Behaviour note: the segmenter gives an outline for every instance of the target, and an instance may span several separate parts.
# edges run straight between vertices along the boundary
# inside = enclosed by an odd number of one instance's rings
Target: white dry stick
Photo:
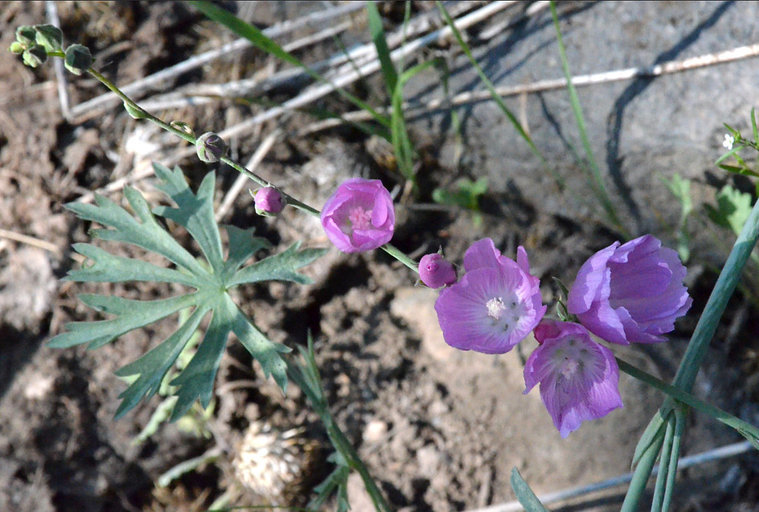
[[[227,140],[240,135],[260,124],[275,118],[288,111],[297,109],[321,98],[334,91],[336,87],[343,87],[361,78],[379,70],[380,66],[379,61],[375,60],[334,80],[331,84],[324,84],[307,89],[297,96],[280,105],[267,110],[262,113],[218,133],[220,137]],[[452,30],[447,26],[412,42],[392,52],[390,56],[394,60],[398,60],[435,42],[443,41],[452,36]],[[499,11],[511,6],[515,2],[494,2],[455,21],[456,27],[460,30],[464,30],[490,17]],[[153,174],[152,166],[146,165],[137,169],[129,176],[113,181],[106,186],[96,191],[87,193],[81,196],[79,202],[91,202],[95,193],[106,193],[121,189],[126,184],[138,181]],[[194,146],[186,149],[179,151],[164,161],[164,165],[170,166],[195,153]]]
[[[255,94],[261,94],[282,83],[292,79],[304,72],[297,68],[288,68],[265,79],[251,78],[218,84],[199,84],[190,86],[181,91],[174,92],[149,99],[140,103],[141,107],[146,110],[151,111],[181,108],[200,105],[218,101],[218,98],[239,97]],[[285,51],[290,52],[338,34],[350,28],[352,22],[344,22],[334,27],[330,27],[317,33],[292,42],[282,47]]]
[[[671,61],[653,66],[628,68],[572,77],[572,83],[576,86],[585,86],[626,80],[642,77],[653,77],[685,71],[713,65],[726,63],[748,58],[759,56],[759,43],[720,52],[698,56],[678,61]],[[410,115],[412,115],[492,99],[490,91],[472,91],[458,94],[450,99],[436,98],[422,105],[415,105],[404,102],[402,109]],[[505,97],[565,88],[567,84],[565,78],[540,80],[526,85],[495,87],[498,96]],[[311,124],[297,134],[301,136],[333,127],[341,124],[345,121],[368,121],[372,117],[364,111],[353,111],[343,115],[342,119],[330,119]]]
[[[513,25],[516,21],[520,21],[526,17],[532,16],[542,11],[550,6],[550,2],[546,0],[541,0],[533,3],[526,9],[522,16],[517,17],[504,20],[484,29],[478,34],[478,39],[483,40],[488,40],[502,33]]]
[[[264,79],[250,78],[219,84],[204,84],[188,86],[182,90],[159,96],[140,103],[145,110],[160,110],[205,104],[218,100],[211,97],[237,97],[264,93],[286,82],[304,79],[309,75],[299,67],[289,67]],[[364,63],[368,60],[377,59],[376,49],[373,41],[354,48],[346,53],[340,52],[324,60],[309,65],[310,69],[318,73],[332,69],[336,70],[328,73],[324,77],[338,75],[347,71],[345,67],[337,68],[348,63]],[[436,11],[431,10],[417,16],[409,21],[405,36],[409,38],[425,33],[432,28]],[[290,52],[309,43],[324,39],[340,32],[342,24],[283,46],[286,51]],[[396,48],[404,39],[403,29],[387,35],[388,48]],[[472,8],[473,2],[460,2],[450,6],[449,12],[453,17]],[[350,22],[345,23],[350,26]]]
[[[223,218],[231,208],[235,200],[249,180],[247,176],[240,173],[236,180],[225,196],[216,214],[216,219],[218,223]],[[256,172],[256,167],[259,165],[276,141],[282,134],[281,130],[276,129],[265,138],[258,148],[245,167],[252,172]]]
[[[154,86],[166,80],[206,64],[220,57],[229,55],[252,46],[248,39],[238,39],[221,47],[193,57],[121,88],[126,95],[137,95]],[[334,18],[362,9],[365,5],[358,3],[348,3],[332,9],[316,12],[294,20],[282,22],[263,30],[266,36],[272,38],[278,37],[310,23],[325,23]],[[85,102],[78,104],[71,109],[71,115],[79,121],[93,117],[100,113],[103,109],[121,101],[114,93],[109,92]],[[86,115],[83,119],[78,119]]]
[[[54,59],[54,70],[56,75],[58,96],[62,114],[67,121],[71,121],[72,118],[70,108],[70,104],[67,86],[66,72],[64,67],[64,63],[62,59]],[[56,2],[51,0],[45,1],[46,15],[49,23],[54,26],[60,28],[60,22],[58,14]]]
[[[375,60],[332,80],[331,84],[322,84],[311,87],[305,90],[299,95],[248,120],[233,126],[218,134],[224,138],[228,138],[239,135],[254,126],[279,116],[284,112],[300,108],[333,92],[335,88],[347,86],[362,77],[372,74],[380,69],[379,60]],[[391,60],[397,61],[435,42],[443,41],[452,36],[452,30],[447,26],[413,41],[390,53]],[[486,19],[513,4],[513,2],[493,2],[472,13],[454,21],[459,30],[463,30]]]
[[[538,496],[541,503],[546,504],[570,499],[629,483],[634,473],[627,473],[622,475],[588,485],[575,487]],[[742,454],[754,450],[750,441],[743,441],[679,459],[677,467],[678,471],[694,466]],[[521,504],[517,501],[482,508],[472,509],[466,512],[516,512],[524,510]],[[658,464],[651,473],[651,477],[658,475]]]
[[[21,234],[13,231],[2,229],[0,227],[0,238],[12,240],[45,250],[46,251],[51,252],[58,256],[62,254],[61,249],[56,245],[46,241],[26,235]]]

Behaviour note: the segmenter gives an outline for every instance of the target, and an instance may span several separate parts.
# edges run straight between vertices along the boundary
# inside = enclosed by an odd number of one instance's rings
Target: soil
[[[84,120],[68,121],[62,116],[51,62],[33,71],[5,50],[0,53],[0,228],[48,243],[29,243],[2,235],[0,249],[0,511],[201,511],[212,506],[303,505],[332,467],[326,432],[295,385],[284,397],[235,339],[230,341],[217,376],[212,413],[159,427],[144,442],[136,441],[164,397],[154,397],[117,422],[113,417],[126,384],[113,374],[171,333],[172,321],[133,332],[98,350],[47,348],[44,343],[71,322],[101,318],[76,299],[77,294],[97,291],[136,299],[167,297],[182,290],[158,284],[83,285],[61,279],[78,265],[70,244],[89,241],[89,225],[63,208],[153,160],[180,165],[195,189],[208,170],[217,170],[217,205],[238,177],[233,169],[179,156],[186,146],[129,117],[117,104]],[[414,274],[381,251],[348,256],[333,249],[304,270],[315,282],[305,287],[274,282],[242,288],[236,300],[269,338],[295,348],[313,334],[318,366],[332,412],[394,509],[446,511],[481,508],[514,500],[508,478],[515,466],[539,495],[627,473],[635,444],[663,397],[623,374],[620,385],[625,407],[560,439],[536,391],[523,395],[522,364],[536,342],[528,338],[515,352],[498,356],[456,351],[443,342],[433,307],[438,292],[416,285]],[[587,256],[623,237],[588,194],[586,177],[572,156],[575,128],[565,90],[507,99],[568,185],[562,192],[490,101],[460,108],[458,133],[446,113],[422,116],[409,124],[420,157],[418,196],[409,195],[383,144],[350,126],[300,135],[314,119],[301,111],[264,124],[255,133],[231,139],[231,156],[245,163],[274,128],[282,132],[256,171],[307,203],[318,206],[349,176],[379,177],[397,195],[395,245],[416,258],[441,246],[450,260],[459,262],[470,243],[488,236],[509,256],[525,245],[547,304],[554,304],[559,290],[552,277],[569,284]],[[746,181],[730,179],[715,167],[724,121],[745,129],[759,73],[756,60],[748,60],[657,79],[641,79],[581,90],[590,136],[626,228],[634,235],[651,232],[673,247],[679,206],[656,181],[677,172],[691,180],[696,213],[725,182],[751,191]],[[575,74],[684,58],[755,42],[758,4],[569,3],[560,6],[561,22]],[[183,3],[56,3],[65,39],[89,45],[101,70],[117,84],[127,84],[235,38]],[[759,425],[759,284],[752,266],[721,322],[693,393]],[[467,32],[468,43],[498,86],[561,76],[550,13],[543,11],[485,37],[506,15],[497,15]],[[692,239],[687,282],[695,304],[664,345],[614,348],[618,356],[671,381],[734,237],[697,213],[688,221]],[[759,504],[759,459],[752,453],[683,470],[672,510],[756,510]],[[256,216],[250,196],[243,190],[222,222],[255,228],[280,251],[299,239],[306,247],[329,247],[318,220],[290,208],[273,220]],[[221,83],[283,69],[272,58],[250,48],[183,74],[149,92],[156,96],[190,84]],[[160,112],[164,118],[186,122],[198,131],[218,131],[264,111],[258,103],[218,99],[208,104]],[[320,2],[228,3],[244,18],[262,28],[324,8]],[[741,440],[736,434],[704,416],[691,414],[681,455],[689,455]],[[432,189],[451,186],[460,177],[490,179],[478,212],[432,202]],[[8,48],[18,25],[46,23],[45,3],[0,2],[0,47]],[[446,58],[453,92],[481,89],[472,68],[454,45],[440,43],[424,56]],[[554,510],[618,510],[625,486],[551,505]],[[410,82],[406,95],[415,102],[443,96],[439,75],[429,70]],[[71,106],[105,92],[95,80],[67,75]],[[349,89],[375,106],[385,100],[380,76],[369,76]],[[308,64],[341,51],[332,38],[294,52]],[[342,37],[345,46],[369,40],[363,10]],[[348,479],[352,510],[372,510],[359,477]],[[206,455],[206,462],[161,486],[158,479],[180,463]],[[288,82],[267,92],[269,101],[283,102],[303,86]],[[404,15],[395,5],[381,4],[387,30],[399,27]],[[152,203],[162,200],[149,177],[134,183]],[[116,254],[151,258],[138,250],[115,244],[101,244]],[[323,109],[349,110],[332,96],[315,104]],[[316,32],[320,27],[303,27],[285,37],[282,43]],[[431,2],[413,2],[413,15],[435,9]],[[120,202],[119,188],[101,192]],[[189,247],[187,234],[175,233]]]

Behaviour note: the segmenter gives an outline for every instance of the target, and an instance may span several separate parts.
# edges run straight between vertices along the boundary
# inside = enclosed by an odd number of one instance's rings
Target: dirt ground
[[[60,280],[77,265],[70,244],[89,241],[88,225],[62,207],[98,190],[119,202],[121,190],[101,190],[155,161],[182,166],[194,189],[208,170],[217,169],[217,206],[238,179],[233,168],[202,165],[181,142],[129,117],[117,104],[68,122],[62,115],[52,63],[32,71],[6,50],[0,52],[0,344],[0,511],[201,511],[212,506],[303,505],[316,484],[331,471],[326,433],[295,386],[285,398],[235,339],[230,341],[217,378],[213,410],[209,418],[162,425],[146,441],[136,442],[162,399],[154,397],[117,422],[112,419],[125,384],[113,372],[142,354],[173,330],[171,321],[132,333],[98,350],[47,348],[45,343],[69,322],[100,318],[75,298],[92,291],[142,299],[171,296],[180,290],[159,284],[83,285]],[[348,256],[333,249],[304,270],[315,282],[307,286],[273,283],[243,288],[236,300],[270,339],[295,347],[313,333],[317,360],[333,413],[395,509],[444,511],[482,508],[514,500],[508,477],[515,466],[539,495],[627,473],[635,443],[662,400],[660,395],[623,374],[620,382],[625,407],[560,439],[536,391],[523,396],[522,364],[536,342],[528,338],[517,351],[498,357],[456,351],[443,342],[434,311],[435,291],[416,285],[413,273],[380,251]],[[575,132],[564,90],[509,100],[569,184],[562,194],[491,103],[462,107],[460,134],[445,114],[418,118],[409,126],[420,155],[418,198],[396,200],[397,227],[392,243],[414,258],[443,246],[449,259],[459,262],[470,243],[487,236],[511,257],[520,243],[527,248],[547,305],[557,296],[553,275],[568,284],[587,256],[621,237],[583,196],[584,178],[567,145]],[[685,169],[694,180],[694,200],[699,210],[726,181],[748,189],[745,181],[731,181],[714,167],[723,121],[745,124],[751,104],[716,87],[702,92],[709,97],[725,94],[726,118],[695,108],[686,122],[703,126],[704,133],[679,127],[671,140],[640,138],[635,124],[646,108],[625,109],[650,83],[631,82],[586,97],[589,123],[601,163],[617,165],[608,176],[616,194],[633,190],[619,201],[633,232],[650,231],[671,246],[679,204],[651,186],[654,173]],[[56,6],[66,41],[89,45],[102,72],[117,84],[128,84],[235,38],[183,3],[58,2]],[[231,140],[231,156],[245,164],[269,133],[281,131],[256,171],[310,205],[320,206],[341,181],[355,175],[378,178],[402,196],[402,180],[381,144],[350,126],[307,133],[315,118],[298,111],[268,122]],[[659,3],[636,10],[631,4],[568,2],[560,7],[570,53],[583,49],[582,34],[615,20],[642,43],[613,55],[602,65],[616,67],[655,61],[648,45],[686,42],[696,28],[730,47],[756,35],[756,28],[720,32],[721,23],[754,17],[756,5]],[[693,392],[755,424],[759,424],[759,286],[749,278],[730,303]],[[616,354],[668,381],[672,378],[733,239],[731,234],[707,223],[702,216],[692,219],[693,247],[687,282],[695,303],[665,345],[615,348]],[[493,16],[467,33],[470,43],[498,84],[526,83],[524,75],[547,76],[529,55],[552,55],[551,77],[560,76],[548,12],[497,29],[507,15]],[[759,505],[759,458],[750,454],[682,471],[673,511],[756,510]],[[298,239],[310,248],[329,246],[318,220],[289,209],[276,220],[256,216],[250,196],[243,189],[222,221],[241,227],[253,226],[280,251]],[[284,66],[249,48],[179,75],[140,95],[148,100],[187,86],[270,76]],[[156,111],[164,119],[185,121],[199,132],[220,131],[266,110],[257,102],[214,98],[210,103]],[[229,3],[243,18],[263,28],[325,8],[322,2]],[[478,213],[432,202],[432,189],[485,176],[491,181]],[[689,455],[742,440],[715,422],[691,413],[682,455]],[[0,2],[0,49],[9,47],[17,25],[46,23],[45,3]],[[423,57],[442,56],[449,62],[454,92],[481,89],[454,43],[433,44]],[[712,75],[698,70],[678,77],[675,89],[640,95],[646,107],[689,101],[684,90],[707,87]],[[551,506],[552,510],[618,510],[625,486]],[[94,79],[66,75],[72,107],[106,92]],[[732,76],[735,87],[756,90],[757,60],[708,72]],[[346,47],[369,40],[363,9],[343,17],[352,24],[340,37]],[[334,38],[293,51],[310,64],[341,52]],[[376,106],[385,98],[380,78],[374,74],[348,88]],[[440,91],[439,75],[429,73],[408,86],[421,100]],[[266,90],[267,100],[283,102],[303,89],[303,84],[291,79]],[[162,486],[158,478],[182,462],[207,455],[207,462]],[[348,489],[354,511],[372,509],[358,476],[351,475]],[[246,470],[239,461],[246,438],[258,442],[257,469]],[[398,28],[404,10],[382,4],[387,30]],[[306,25],[278,39],[283,45],[325,28]],[[133,182],[152,201],[162,200],[149,177]],[[595,123],[608,106],[629,123]],[[340,100],[329,96],[312,106],[347,111]],[[294,470],[264,465],[294,453]],[[497,67],[502,53],[520,60],[506,72]],[[434,10],[432,2],[413,2],[413,16]],[[137,249],[109,244],[115,254],[143,256]],[[276,474],[298,474],[284,489],[276,485]],[[651,132],[667,128],[643,118]],[[647,16],[658,24],[646,35]]]

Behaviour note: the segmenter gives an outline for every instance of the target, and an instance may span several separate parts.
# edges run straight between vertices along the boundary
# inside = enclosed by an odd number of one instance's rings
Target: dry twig
[[[190,58],[182,62],[120,88],[126,95],[138,95],[164,81],[206,64],[222,56],[227,56],[251,46],[250,42],[245,39],[238,39],[221,47]],[[272,38],[278,37],[310,23],[324,23],[336,17],[351,13],[364,7],[362,3],[350,3],[333,8],[316,12],[300,18],[279,23],[262,31],[266,36]],[[116,95],[110,92],[74,106],[71,110],[71,115],[79,121],[85,120],[97,115],[105,109],[120,101]]]

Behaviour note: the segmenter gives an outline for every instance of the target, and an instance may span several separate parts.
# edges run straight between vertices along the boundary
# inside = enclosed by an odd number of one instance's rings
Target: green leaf
[[[104,227],[92,230],[93,235],[105,240],[132,244],[161,255],[176,265],[176,269],[162,267],[142,260],[114,255],[101,248],[87,244],[75,244],[75,249],[92,263],[69,273],[66,279],[81,282],[153,281],[175,283],[196,289],[183,295],[160,300],[144,301],[101,295],[80,295],[80,299],[91,308],[116,317],[107,320],[69,323],[64,331],[49,342],[50,346],[61,348],[89,342],[89,348],[97,348],[130,331],[179,313],[178,328],[162,342],[135,361],[119,369],[117,376],[131,377],[129,387],[119,396],[122,400],[115,416],[121,417],[140,401],[157,393],[176,393],[171,419],[176,420],[188,411],[197,399],[206,408],[212,399],[214,381],[230,332],[234,333],[243,345],[260,364],[266,376],[271,375],[284,392],[287,384],[286,364],[281,355],[291,349],[269,340],[232,301],[227,291],[241,284],[275,279],[303,283],[310,280],[296,271],[324,253],[324,249],[299,249],[298,242],[280,254],[271,255],[248,266],[243,265],[260,250],[270,247],[269,241],[254,236],[253,230],[227,226],[230,244],[228,259],[224,260],[220,233],[213,213],[214,173],[209,173],[194,194],[180,170],[155,165],[158,188],[175,202],[176,207],[157,207],[152,211],[142,195],[135,188],[125,188],[124,192],[133,214],[110,200],[97,196],[95,204],[70,203],[66,206],[81,218],[99,223]],[[169,219],[184,227],[197,243],[206,263],[202,263],[176,241],[156,219],[156,215]],[[210,311],[211,320],[202,340],[189,361],[190,351],[183,355],[185,347],[194,349],[200,322]],[[161,385],[175,376],[169,385]]]
[[[198,243],[205,257],[209,262],[216,273],[221,272],[223,259],[220,233],[214,218],[213,201],[215,178],[215,172],[208,173],[203,180],[196,196],[190,189],[180,169],[176,166],[173,171],[157,163],[153,163],[155,174],[164,181],[158,184],[157,188],[173,199],[179,207],[175,208],[163,206],[156,207],[153,212],[157,215],[170,219],[186,228],[190,234]]]
[[[229,254],[224,268],[225,275],[232,275],[251,257],[258,251],[262,249],[267,249],[272,246],[268,241],[262,238],[254,236],[254,228],[245,229],[241,229],[228,224],[225,228],[228,234],[229,240]]]
[[[47,52],[53,52],[62,50],[63,35],[61,30],[57,26],[47,24],[45,25],[35,25],[34,28],[36,32],[36,36],[35,39],[37,43],[44,47]]]
[[[455,206],[475,211],[479,211],[479,198],[487,192],[488,184],[487,178],[483,177],[473,182],[467,178],[463,178],[457,181],[453,190],[448,190],[440,188],[436,188],[433,192],[432,197],[435,202],[448,205]]]
[[[207,309],[196,309],[187,322],[178,328],[170,337],[134,362],[127,365],[116,371],[117,376],[124,377],[135,375],[140,375],[119,397],[122,401],[114,417],[119,418],[135,406],[140,400],[149,398],[157,392],[165,375],[173,365],[179,355],[207,312]]]
[[[338,492],[338,500],[337,511],[350,510],[347,499],[343,498],[341,490],[347,488],[347,479],[350,473],[350,468],[345,464],[338,463],[334,470],[318,485],[313,490],[317,495],[308,503],[307,510],[320,510],[329,497],[336,491]],[[340,459],[345,462],[343,457],[333,457],[340,454],[336,452],[330,459]]]
[[[394,65],[390,56],[390,51],[387,44],[381,18],[375,3],[373,2],[367,2],[366,6],[371,37],[376,49],[389,97],[393,95],[396,88],[396,84],[398,80],[398,75]]]
[[[756,115],[755,108],[751,108],[751,112],[752,132],[754,141],[755,143],[759,143],[759,129],[757,126]]]
[[[681,216],[688,216],[692,211],[692,202],[690,192],[690,180],[684,179],[678,174],[676,172],[669,181],[665,178],[661,178],[662,181],[667,187],[673,195],[677,198],[681,205]]]
[[[310,263],[325,253],[327,249],[308,249],[299,251],[300,242],[296,242],[283,252],[266,258],[238,271],[228,281],[227,286],[238,285],[244,283],[253,283],[268,280],[278,280],[289,281],[304,284],[310,284],[311,280],[307,277],[294,271]]]
[[[709,205],[705,205],[707,213],[712,221],[721,226],[729,228],[736,234],[740,232],[750,213],[752,208],[752,199],[751,194],[742,192],[726,184],[716,195],[717,205],[717,209]]]
[[[188,295],[153,301],[141,301],[112,296],[83,294],[79,295],[79,299],[92,308],[105,313],[117,315],[114,319],[101,321],[68,323],[65,327],[68,331],[56,336],[49,342],[49,346],[56,348],[65,348],[84,343],[90,343],[89,348],[97,348],[132,330],[142,327],[177,312],[181,309],[195,305],[196,295]]]
[[[224,306],[218,305],[214,308],[213,318],[197,351],[185,369],[169,384],[179,387],[178,400],[172,413],[171,420],[173,421],[184,415],[190,408],[195,400],[199,399],[202,406],[206,408],[211,400],[215,375],[221,361],[233,320],[234,311],[230,311],[225,299]],[[232,302],[225,293],[224,298]]]
[[[510,480],[511,485],[518,500],[527,512],[548,512],[518,471],[515,466],[512,470]]]
[[[141,247],[151,252],[158,253],[196,277],[200,279],[208,279],[210,275],[203,266],[168,233],[158,224],[141,194],[135,188],[125,186],[124,193],[131,206],[138,216],[137,220],[124,209],[105,197],[95,196],[96,205],[80,203],[69,203],[64,206],[77,214],[80,218],[97,222],[105,226],[109,226],[115,229],[94,229],[91,233],[94,237],[106,240],[127,243]]]
[[[252,324],[248,321],[244,314],[229,300],[225,303],[228,310],[234,308],[232,323],[232,330],[246,349],[261,365],[266,377],[272,375],[274,379],[285,393],[287,384],[286,364],[279,354],[291,351],[288,347],[270,341]]]
[[[89,244],[79,243],[73,245],[74,250],[95,263],[85,268],[70,271],[63,280],[83,282],[111,282],[144,281],[172,282],[198,288],[202,285],[193,276],[168,268],[160,267],[148,262],[120,256],[115,256],[100,248]]]

